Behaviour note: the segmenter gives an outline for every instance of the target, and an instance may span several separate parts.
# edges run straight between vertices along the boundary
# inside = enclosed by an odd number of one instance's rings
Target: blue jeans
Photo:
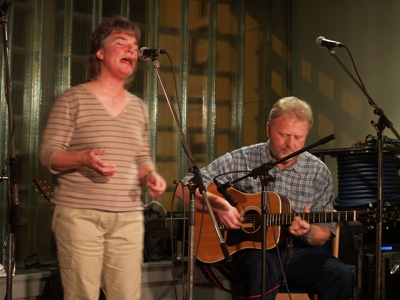
[[[325,246],[312,247],[302,246],[293,246],[292,251],[291,258],[288,257],[287,251],[280,251],[280,258],[282,262],[282,266],[286,271],[289,291],[291,287],[290,282],[301,287],[308,292],[318,294],[318,300],[350,300],[354,284],[354,274],[344,263],[332,255]],[[260,298],[262,270],[261,266],[262,256],[261,250],[253,249],[247,249],[234,254],[231,269],[235,273],[238,280],[237,285],[239,292],[242,296],[240,299],[255,299]],[[267,263],[266,270],[266,291],[267,293],[266,300],[274,300],[283,281],[282,271],[276,247],[275,249],[267,250],[266,259]]]

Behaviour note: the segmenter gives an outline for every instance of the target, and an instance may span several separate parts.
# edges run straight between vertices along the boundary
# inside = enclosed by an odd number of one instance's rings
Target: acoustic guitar
[[[357,220],[368,225],[374,225],[375,221],[375,209],[344,211],[295,213],[291,212],[289,199],[274,192],[266,192],[268,199],[268,211],[266,217],[267,228],[266,233],[266,248],[271,249],[284,243],[285,226],[289,226],[295,216],[299,216],[310,223],[345,222]],[[230,187],[228,191],[237,202],[236,208],[238,209],[242,221],[242,225],[240,229],[230,230],[226,229],[223,224],[218,221],[218,226],[227,247],[228,253],[231,255],[241,250],[251,248],[262,249],[261,208],[261,194],[247,194]],[[220,243],[212,221],[208,213],[200,211],[195,212],[196,221],[194,227],[194,248],[196,258],[205,263],[214,263],[223,260],[225,257],[220,247]],[[384,222],[389,225],[390,221],[395,224],[398,218],[398,214],[394,207],[388,206],[384,208],[383,217]],[[212,183],[207,189],[208,192],[218,196],[223,197],[218,191],[216,185]]]

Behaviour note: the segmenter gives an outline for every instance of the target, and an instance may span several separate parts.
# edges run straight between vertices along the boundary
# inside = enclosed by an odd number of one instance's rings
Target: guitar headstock
[[[53,198],[53,193],[48,185],[47,186],[46,180],[39,178],[35,178],[33,181],[36,186],[37,189],[36,190],[41,193],[42,196],[52,204],[51,202],[52,196]]]
[[[397,221],[399,221],[399,213],[397,207],[392,205],[388,202],[383,203],[381,218],[382,216],[382,226],[387,229],[389,229],[396,226]],[[369,230],[375,228],[377,221],[377,210],[374,205],[371,204],[369,209],[365,210],[357,211],[357,220],[368,226]]]
[[[384,202],[386,203],[383,203],[382,220],[383,226],[388,229],[394,227],[399,219],[399,213],[397,209],[397,207],[393,206],[388,202]]]

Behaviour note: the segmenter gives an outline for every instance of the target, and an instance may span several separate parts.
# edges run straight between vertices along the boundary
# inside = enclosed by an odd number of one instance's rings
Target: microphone
[[[139,48],[138,55],[141,60],[146,61],[151,58],[155,58],[161,54],[165,54],[167,53],[165,50],[161,49],[150,49],[146,47]]]
[[[230,206],[236,206],[237,204],[237,202],[233,197],[227,190],[227,189],[230,185],[229,182],[225,184],[221,185],[214,177],[214,183],[216,184],[218,192],[223,195],[226,200],[232,205]]]
[[[345,47],[345,45],[339,42],[327,39],[325,37],[321,36],[316,39],[316,44],[321,48],[326,48],[330,50],[331,49],[335,47]]]
[[[0,16],[5,16],[7,14],[8,6],[11,4],[12,0],[4,0],[4,1],[0,8]]]

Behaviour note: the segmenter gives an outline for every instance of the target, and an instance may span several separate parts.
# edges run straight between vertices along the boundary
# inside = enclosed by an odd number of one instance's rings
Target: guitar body
[[[219,228],[230,255],[244,249],[262,249],[261,204],[261,194],[246,194],[232,188],[227,190],[237,202],[236,208],[239,212],[243,222],[241,228],[236,230],[226,230],[222,224],[218,224]],[[225,257],[220,247],[220,243],[213,223],[209,214],[197,211],[195,216],[196,220],[194,230],[194,249],[196,258],[205,263],[214,263],[223,260]],[[276,193],[272,192],[266,192],[267,196],[267,200],[268,214],[273,213],[280,214],[286,212],[290,212],[290,204],[287,198],[281,197]],[[282,244],[284,241],[283,233],[284,231],[281,226],[267,226],[266,239],[266,248],[271,249]],[[216,184],[210,184],[207,191],[216,195],[223,197],[217,190]]]

